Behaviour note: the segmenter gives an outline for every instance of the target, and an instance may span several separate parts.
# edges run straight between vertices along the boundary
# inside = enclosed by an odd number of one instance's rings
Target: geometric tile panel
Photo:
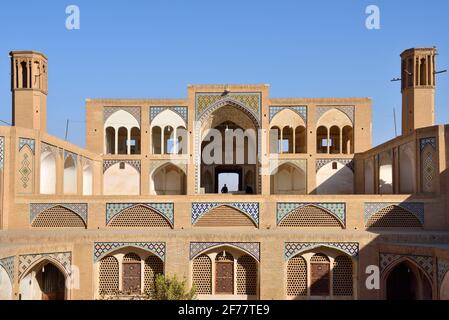
[[[292,211],[310,205],[318,207],[324,209],[330,213],[344,224],[345,224],[346,208],[346,203],[277,203],[277,224],[279,224],[283,218],[284,218]]]
[[[317,159],[316,162],[316,172],[318,172],[322,167],[331,162],[333,162],[335,161],[340,163],[344,165],[354,172],[354,161],[351,159]]]
[[[11,283],[14,283],[14,266],[15,258],[14,256],[10,256],[10,257],[1,258],[0,261],[0,266],[2,266],[6,271],[9,277],[10,277]]]
[[[301,252],[310,250],[311,249],[321,247],[321,246],[340,250],[346,253],[351,256],[356,257],[359,252],[359,243],[355,242],[286,242],[284,249],[284,256],[286,260],[287,260]]]
[[[376,213],[382,209],[394,205],[400,207],[416,216],[423,225],[424,223],[424,203],[412,202],[393,203],[387,202],[380,203],[364,203],[364,218],[366,223],[372,215]]]
[[[328,110],[335,109],[339,110],[344,113],[348,116],[352,123],[354,123],[354,106],[317,106],[316,109],[316,121],[318,121],[322,115],[328,111]]]
[[[35,140],[33,139],[23,138],[19,138],[19,152],[26,144],[32,151],[34,155],[35,149]]]
[[[430,256],[411,255],[397,254],[384,253],[380,253],[380,269],[382,273],[389,265],[402,258],[406,257],[412,260],[418,264],[426,273],[430,279],[433,279],[433,258]]]
[[[427,137],[429,138],[424,138],[420,139],[420,144],[421,152],[427,145],[431,145],[435,151],[436,149],[436,138],[434,137]]]
[[[108,118],[114,113],[117,111],[122,110],[127,112],[131,114],[136,120],[139,124],[140,126],[141,120],[141,112],[140,107],[104,107],[103,112],[104,124]]]
[[[41,143],[41,154],[47,152],[48,152],[52,153],[56,155],[58,148],[52,145],[42,142]]]
[[[444,277],[449,270],[449,260],[443,259],[439,259],[438,257],[438,284],[440,287],[442,282],[444,278]]]
[[[290,109],[297,113],[306,123],[307,121],[307,106],[270,106],[269,109],[269,121],[271,121],[274,116],[278,113],[284,109]]]
[[[143,249],[151,252],[160,258],[165,262],[165,253],[166,247],[165,242],[94,242],[94,261],[97,261],[109,253],[116,250],[120,248],[129,247],[134,247]]]
[[[3,169],[4,164],[5,152],[5,139],[4,137],[0,137],[0,169]]]
[[[140,160],[104,160],[103,163],[103,173],[110,167],[117,163],[124,162],[132,166],[140,173],[141,168],[141,164]]]
[[[124,210],[137,205],[141,205],[155,210],[170,221],[173,226],[174,219],[174,207],[173,203],[106,203],[106,224],[108,224],[112,218]]]
[[[60,206],[72,211],[82,218],[86,225],[87,224],[88,208],[87,203],[30,203],[30,224],[35,219],[37,215],[48,209],[58,206]]]
[[[190,242],[190,258],[191,260],[201,253],[210,248],[220,246],[227,245],[239,248],[248,253],[258,261],[260,261],[260,242]]]
[[[160,113],[165,110],[170,110],[180,115],[183,120],[187,123],[188,112],[187,111],[187,107],[181,106],[156,106],[154,107],[150,107],[150,122]]]
[[[232,92],[225,95],[222,93],[197,93],[196,96],[195,109],[196,119],[200,119],[202,115],[206,113],[210,107],[214,106],[215,107],[219,105],[223,102],[225,104],[229,101],[233,102],[234,100],[239,106],[243,106],[248,111],[257,119],[258,124],[260,120],[261,104],[261,93],[256,92],[252,93],[244,92],[246,93],[236,93]]]
[[[240,211],[245,214],[251,219],[258,225],[259,221],[259,203],[255,202],[242,203],[238,202],[233,203],[219,202],[214,203],[192,203],[192,225],[204,214],[212,209],[222,206],[227,206],[232,207]]]
[[[71,274],[71,262],[72,256],[71,252],[59,252],[55,253],[41,253],[37,254],[19,255],[19,279],[35,262],[44,258],[50,258],[59,262],[66,272],[67,276]]]

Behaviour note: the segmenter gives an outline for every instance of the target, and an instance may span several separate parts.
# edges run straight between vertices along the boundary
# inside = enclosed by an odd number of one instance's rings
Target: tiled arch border
[[[107,119],[113,114],[118,111],[122,110],[129,113],[130,114],[135,118],[139,125],[140,127],[141,123],[141,108],[137,106],[105,106],[103,109],[103,123],[106,123]]]
[[[284,242],[284,257],[286,261],[293,257],[303,252],[322,247],[330,248],[331,249],[335,249],[344,253],[352,257],[357,257],[359,252],[359,243],[355,242]]]
[[[66,275],[70,276],[71,274],[72,256],[72,252],[57,252],[53,253],[39,253],[23,255],[19,255],[19,279],[21,279],[23,275],[27,274],[30,269],[38,263],[42,261],[47,260],[53,263],[55,263],[65,271]]]
[[[328,111],[334,109],[338,110],[344,113],[350,120],[353,126],[354,124],[354,115],[355,107],[350,105],[321,105],[316,107],[316,121],[318,122],[321,117]]]
[[[106,203],[106,225],[116,216],[125,210],[136,206],[141,205],[150,209],[154,210],[163,217],[168,220],[172,227],[174,223],[174,203]]]
[[[346,225],[346,204],[344,203],[296,203],[281,202],[277,203],[276,214],[277,226],[294,210],[308,206],[314,206],[323,209],[334,217],[345,227]]]
[[[14,268],[15,258],[14,256],[10,256],[10,257],[1,258],[0,261],[0,266],[4,268],[8,275],[10,279],[11,283],[14,283]]]
[[[192,204],[191,215],[192,213],[191,220],[193,226],[198,220],[198,219],[211,210],[223,206],[228,206],[236,209],[247,216],[258,226],[259,224],[259,202],[235,202],[231,203],[223,202],[208,203],[198,202],[194,202]]]
[[[104,160],[103,163],[103,173],[105,173],[109,168],[117,163],[124,162],[133,167],[140,173],[141,171],[141,164],[140,160]]]
[[[273,105],[269,107],[269,121],[271,122],[274,117],[280,112],[285,109],[291,110],[298,114],[304,121],[307,125],[307,105],[293,105],[287,106]]]
[[[364,220],[366,224],[371,216],[375,214],[379,211],[385,208],[393,205],[401,208],[411,213],[420,221],[423,226],[424,224],[424,203],[416,202],[405,202],[401,203],[393,202],[381,202],[383,203],[375,202],[377,203],[366,202],[364,205]]]
[[[69,210],[73,212],[81,218],[87,227],[88,213],[88,203],[30,203],[30,223],[32,223],[37,216],[44,211],[57,206],[60,206]]]
[[[166,250],[166,242],[94,242],[93,254],[94,262],[97,262],[108,254],[119,249],[129,247],[133,248],[142,249],[158,256],[161,260],[165,262]]]
[[[188,108],[185,106],[150,106],[150,124],[154,119],[154,118],[162,112],[166,110],[174,111],[177,115],[178,114],[185,122],[187,126],[188,114]]]
[[[418,266],[426,273],[430,280],[434,279],[433,278],[433,257],[430,256],[416,255],[396,254],[390,253],[379,253],[379,261],[381,274],[383,274],[392,264],[396,264],[399,260],[410,260]]]
[[[217,247],[226,246],[233,247],[237,249],[241,250],[247,253],[259,262],[260,262],[260,242],[190,242],[190,260],[192,260],[204,252]]]

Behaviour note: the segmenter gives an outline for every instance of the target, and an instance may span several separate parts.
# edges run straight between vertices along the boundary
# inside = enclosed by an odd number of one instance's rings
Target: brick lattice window
[[[171,226],[167,219],[157,212],[145,206],[139,205],[126,209],[113,218],[109,223],[108,226],[113,227],[162,227],[171,228]]]
[[[84,222],[81,217],[74,212],[64,207],[60,206],[56,206],[43,211],[37,215],[31,225],[32,227],[51,228],[85,228],[86,226]]]
[[[283,219],[279,225],[281,227],[337,227],[341,228],[342,226],[338,219],[324,209],[315,206],[309,205],[311,206],[306,206],[294,210],[290,213]]]
[[[113,294],[119,291],[119,264],[116,258],[112,256],[104,257],[100,262],[99,271],[99,294]]]
[[[353,296],[353,267],[351,259],[347,256],[342,255],[335,258],[333,265],[333,294],[336,296]]]
[[[212,261],[208,256],[203,254],[197,257],[193,260],[192,281],[195,287],[198,294],[212,294]]]
[[[255,259],[248,255],[243,255],[237,259],[237,294],[246,295],[257,295],[257,265]]]
[[[128,263],[139,263],[141,260],[139,256],[135,253],[131,253],[133,252],[126,254],[123,259],[123,262]]]
[[[227,206],[220,206],[209,211],[199,218],[195,225],[199,227],[236,227],[240,226],[247,227],[256,227],[255,223],[245,214],[234,208]]]
[[[307,264],[304,258],[300,256],[297,256],[290,259],[287,264],[287,296],[307,296]]]
[[[400,207],[395,205],[391,205],[380,210],[369,218],[369,219],[365,227],[372,228],[401,227],[413,227],[417,228],[422,227],[422,225],[418,218],[410,212]]]
[[[145,293],[149,293],[150,295],[154,293],[155,281],[157,273],[158,274],[162,274],[164,273],[162,260],[158,257],[154,255],[150,255],[145,261],[144,268],[144,291]]]

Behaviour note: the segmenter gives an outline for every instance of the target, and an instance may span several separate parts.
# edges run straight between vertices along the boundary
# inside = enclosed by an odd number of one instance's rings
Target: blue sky
[[[449,69],[449,4],[448,0],[366,1],[347,0],[333,1],[282,1],[241,0],[215,1],[211,0],[109,1],[1,1],[0,10],[0,119],[11,121],[10,71],[8,53],[12,50],[39,50],[49,55],[48,131],[63,138],[67,117],[72,121],[69,134],[69,141],[85,146],[85,98],[185,98],[187,84],[206,83],[270,83],[272,97],[373,97],[373,145],[378,144],[394,137],[393,106],[396,110],[400,126],[401,97],[399,84],[388,81],[400,75],[399,54],[406,48],[417,46],[438,46],[438,69]],[[438,76],[436,103],[436,123],[449,123],[449,73]],[[71,4],[79,5],[81,13],[81,29],[69,31],[65,27],[65,7]],[[365,9],[370,3],[380,7],[381,30],[369,30],[365,28]]]

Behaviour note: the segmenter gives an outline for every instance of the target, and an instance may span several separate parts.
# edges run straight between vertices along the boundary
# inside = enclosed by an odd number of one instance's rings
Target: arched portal
[[[389,271],[385,281],[386,287],[386,300],[428,300],[432,299],[432,288],[428,278],[421,269],[414,264],[407,260],[405,260],[395,265],[390,271]]]
[[[256,121],[240,108],[232,105],[226,105],[216,110],[202,120],[200,133],[201,137],[201,153],[200,184],[201,192],[207,192],[211,190],[216,193],[222,192],[225,183],[229,193],[259,193],[258,187],[259,175],[252,176],[257,170],[257,164],[258,160],[257,151],[257,134],[258,125]],[[206,181],[209,177],[207,171],[213,178],[211,187],[207,183],[211,181]],[[251,172],[250,176],[247,172]]]
[[[296,166],[286,163],[278,167],[275,172],[271,176],[271,194],[306,194],[306,175],[304,171]]]
[[[66,281],[66,277],[59,267],[50,261],[44,260],[29,271],[20,281],[20,298],[23,300],[65,300],[67,297],[67,290],[65,285]]]
[[[181,195],[186,194],[186,176],[183,170],[175,165],[171,164],[167,164],[158,168],[152,173],[150,181],[150,190],[151,194],[166,195]]]

